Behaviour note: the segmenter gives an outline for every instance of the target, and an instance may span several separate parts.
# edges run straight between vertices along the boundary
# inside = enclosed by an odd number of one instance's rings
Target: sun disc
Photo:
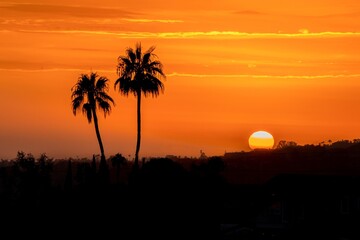
[[[273,136],[269,133],[265,131],[256,131],[258,132],[254,132],[249,138],[249,145],[251,149],[272,149],[274,145],[274,140]]]

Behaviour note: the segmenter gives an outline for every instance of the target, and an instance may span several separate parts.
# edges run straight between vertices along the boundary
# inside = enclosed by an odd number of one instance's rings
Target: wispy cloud
[[[121,38],[161,38],[172,39],[195,38],[205,38],[212,39],[210,38],[231,39],[278,39],[301,38],[332,38],[355,37],[360,37],[360,32],[318,32],[284,33],[252,33],[232,31],[218,31],[196,32],[122,32],[100,31],[66,30],[20,30],[20,32],[39,33],[69,34],[112,35]]]
[[[41,15],[46,15],[52,18],[59,16],[85,17],[91,18],[106,17],[106,18],[123,16],[124,17],[130,17],[136,15],[134,12],[126,11],[122,9],[116,8],[91,7],[81,6],[59,5],[44,4],[22,3],[10,3],[6,4],[1,4],[0,9],[18,12],[22,14],[28,14],[26,13]]]
[[[168,77],[181,77],[202,78],[259,78],[266,79],[264,78],[289,79],[317,79],[336,78],[359,78],[360,74],[352,74],[344,75],[346,74],[332,75],[261,75],[239,74],[200,74],[184,73],[180,73],[174,72],[170,74],[167,74]]]
[[[340,18],[349,17],[353,18],[356,17],[360,17],[360,12],[346,12],[342,13],[333,14],[317,15],[301,16],[297,16],[300,17],[304,17],[321,18]]]
[[[116,71],[117,70],[103,69],[94,69],[76,68],[50,68],[32,69],[14,68],[0,68],[0,72],[23,72],[32,73],[51,72],[87,72],[91,70],[91,71],[107,73],[115,73]]]
[[[182,23],[185,21],[181,20],[165,19],[144,19],[128,18],[123,18],[122,20],[130,22],[139,23]]]

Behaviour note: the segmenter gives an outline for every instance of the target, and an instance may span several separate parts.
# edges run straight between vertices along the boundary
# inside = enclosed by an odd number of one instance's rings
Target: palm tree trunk
[[[103,145],[102,140],[100,134],[98,123],[98,121],[95,109],[93,109],[93,117],[94,123],[96,134],[98,141],[100,149],[101,155],[101,160],[105,160],[104,148]]]
[[[137,140],[136,149],[135,158],[134,167],[137,169],[139,166],[138,160],[138,156],[140,148],[141,136],[141,91],[138,91],[137,96]]]
[[[100,148],[101,156],[101,158],[99,168],[99,173],[98,171],[99,176],[100,184],[107,184],[108,182],[108,168],[105,157],[103,144],[101,138],[99,129],[98,125],[98,121],[95,109],[93,109],[93,116],[95,128],[96,133]]]

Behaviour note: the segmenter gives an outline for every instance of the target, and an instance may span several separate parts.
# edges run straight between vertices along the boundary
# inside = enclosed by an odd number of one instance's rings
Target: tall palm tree
[[[117,72],[119,76],[115,83],[115,90],[117,86],[120,93],[126,96],[130,93],[137,97],[137,138],[134,167],[138,169],[138,161],[141,138],[141,97],[142,93],[146,97],[149,95],[156,98],[164,89],[164,85],[161,80],[165,75],[163,72],[163,66],[160,61],[157,60],[157,56],[153,52],[156,47],[150,47],[144,54],[142,51],[141,43],[137,43],[135,49],[129,47],[126,51],[126,55],[118,58]]]
[[[108,90],[108,81],[109,81],[106,77],[100,76],[97,73],[91,72],[90,75],[85,74],[81,74],[76,84],[71,88],[72,94],[71,96],[72,100],[72,104],[73,114],[76,115],[77,111],[81,111],[86,116],[89,123],[93,120],[101,154],[101,161],[105,164],[105,156],[104,149],[98,125],[97,110],[103,111],[105,116],[110,113],[111,109],[111,102],[114,106],[114,100],[107,94]]]

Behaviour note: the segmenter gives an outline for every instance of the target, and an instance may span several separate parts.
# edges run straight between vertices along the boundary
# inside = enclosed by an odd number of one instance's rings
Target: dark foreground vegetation
[[[144,159],[138,168],[133,168],[132,161],[128,161],[119,154],[109,158],[106,165],[100,165],[100,157],[95,157],[91,160],[54,160],[44,155],[36,158],[30,154],[19,152],[15,160],[1,162],[0,175],[0,203],[2,220],[15,226],[32,226],[33,232],[37,233],[50,228],[55,232],[70,232],[75,229],[84,236],[99,232],[126,239],[148,238],[229,239],[360,239],[360,143],[352,143],[339,146],[333,145],[313,146],[285,146],[276,150],[235,153],[228,153],[221,157],[202,157],[198,159],[182,158],[171,156],[164,158]]]

